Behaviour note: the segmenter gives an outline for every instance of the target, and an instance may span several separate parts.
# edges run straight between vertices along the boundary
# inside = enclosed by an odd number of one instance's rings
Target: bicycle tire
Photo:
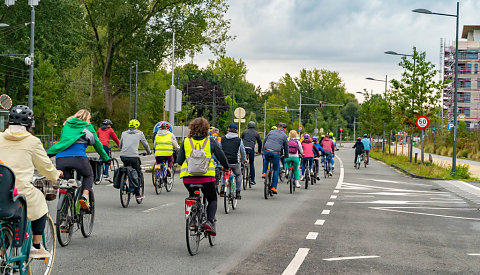
[[[172,168],[172,173],[170,177],[167,176],[165,184],[165,187],[167,192],[171,192],[173,188],[174,180],[174,171]]]
[[[160,172],[157,168],[154,172],[155,173],[153,177],[154,179],[154,183],[155,191],[157,195],[161,194],[162,190],[162,180],[163,182],[161,175],[160,176]]]
[[[216,242],[215,244],[216,239],[215,241],[215,236],[213,236],[209,234],[207,234],[208,238],[208,239],[210,246],[215,246]]]
[[[247,188],[247,173],[248,173],[246,165],[245,165],[244,169],[242,171],[242,180],[243,190],[246,190]]]
[[[237,207],[238,199],[237,201],[236,194],[236,181],[234,177],[232,175],[231,179],[230,190],[230,195],[229,197],[232,205],[232,209],[235,210]]]
[[[89,192],[89,198],[90,208],[86,210],[81,210],[80,215],[80,227],[82,234],[85,238],[89,237],[93,231],[94,222],[95,214],[95,200],[93,190]]]
[[[128,175],[127,177],[126,173],[123,173],[121,178],[120,189],[119,187],[120,193],[120,198],[121,204],[123,208],[127,208],[128,206],[130,201],[131,195],[128,184]]]
[[[220,183],[221,183],[221,172],[219,169],[217,172],[216,170],[215,182],[216,186],[215,187],[217,195],[220,195],[221,187],[222,187]]]
[[[288,178],[289,180],[289,190],[291,195],[293,193],[294,183],[293,184],[294,180],[292,173],[292,170],[289,170]]]
[[[308,185],[310,178],[310,170],[308,167],[307,170],[305,172],[305,179],[304,177],[305,183],[305,189],[308,189]]]
[[[264,198],[267,199],[268,199],[269,193],[269,179],[268,175],[265,179],[264,184]],[[268,171],[267,172],[268,174]]]
[[[72,221],[74,217],[74,207],[71,205],[72,201],[71,195],[67,194],[63,201],[61,206],[59,210],[57,210],[56,219],[56,231],[57,237],[59,244],[63,247],[67,246],[71,241],[71,237],[73,233],[74,224]]]
[[[143,173],[140,178],[139,176],[140,184],[140,193],[142,197],[141,199],[137,198],[135,198],[137,203],[137,204],[141,204],[143,201],[144,193],[145,189],[144,182]]]
[[[49,258],[42,260],[31,261],[29,267],[28,274],[42,274],[49,275],[51,274],[54,262],[56,249],[55,230],[55,226],[51,216],[47,214],[47,218],[45,226],[44,234],[42,236],[42,243],[44,247],[51,255]]]
[[[197,254],[200,240],[200,225],[197,218],[196,209],[195,211],[193,207],[192,210],[193,210],[190,215],[186,220],[186,242],[188,251],[191,256],[193,256]],[[193,227],[191,227],[193,221]]]
[[[224,210],[226,214],[229,214],[230,210],[230,201],[228,193],[229,187],[228,179],[226,179],[226,184],[224,186]]]
[[[111,161],[110,167],[110,171],[117,171],[115,170],[119,169],[120,165],[119,167],[119,162],[116,158],[112,158]]]
[[[155,163],[154,164],[152,170],[151,177],[153,186],[155,187],[156,182],[155,181],[156,174]]]
[[[13,257],[16,257],[20,248],[17,248],[13,247],[13,230],[8,226],[4,225],[1,229],[3,233],[4,239],[4,240],[0,239],[0,248],[2,249],[3,255],[3,257],[0,253],[0,270],[1,274],[14,274],[15,268],[10,265],[8,267],[4,258],[5,255],[9,255]],[[20,263],[18,262],[14,265],[23,266],[24,263]],[[5,243],[2,242],[5,241]]]

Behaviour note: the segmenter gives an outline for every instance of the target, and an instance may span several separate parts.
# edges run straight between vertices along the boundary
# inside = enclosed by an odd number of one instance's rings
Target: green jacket
[[[108,161],[109,157],[103,148],[103,146],[99,140],[93,125],[86,122],[76,118],[72,118],[66,122],[62,130],[59,142],[53,145],[48,151],[48,156],[56,155],[56,154],[65,150],[75,143],[78,139],[86,134],[86,133],[82,131],[86,128],[89,131],[94,135],[95,141],[94,147],[96,151],[104,161]]]

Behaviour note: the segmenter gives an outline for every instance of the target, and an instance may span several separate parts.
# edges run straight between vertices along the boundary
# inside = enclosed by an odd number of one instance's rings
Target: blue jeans
[[[263,172],[265,174],[268,168],[268,163],[271,162],[273,167],[272,187],[277,188],[278,183],[279,169],[280,157],[281,157],[279,153],[270,152],[268,151],[264,151]]]
[[[104,176],[106,177],[108,176],[109,164],[105,163],[104,166]],[[110,154],[110,150],[109,146],[103,145],[103,147],[105,151],[107,154],[108,155]]]
[[[313,172],[313,157],[303,157],[302,160],[302,177],[305,173],[305,171],[307,163],[308,161],[308,164],[311,172],[312,170]]]
[[[254,162],[255,154],[254,149],[249,148],[245,148],[248,158],[250,166],[251,180],[253,182],[255,182],[255,169]]]

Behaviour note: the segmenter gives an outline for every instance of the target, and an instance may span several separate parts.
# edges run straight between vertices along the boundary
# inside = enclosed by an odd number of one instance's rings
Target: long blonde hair
[[[298,135],[296,131],[295,130],[291,130],[289,133],[289,138],[292,138],[297,139],[298,137]]]
[[[89,111],[85,109],[82,109],[78,111],[74,115],[67,118],[64,124],[69,120],[73,118],[76,118],[86,122],[90,124],[91,116],[90,112]]]

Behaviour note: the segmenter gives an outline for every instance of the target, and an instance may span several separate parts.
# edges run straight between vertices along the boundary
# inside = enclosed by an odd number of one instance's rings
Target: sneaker
[[[90,208],[89,200],[87,195],[83,194],[82,194],[78,202],[81,206],[82,209],[86,210]]]
[[[273,187],[272,186],[271,191],[273,194],[278,194],[277,191],[277,189]]]
[[[104,175],[104,180],[108,181],[108,182],[112,183],[113,181],[108,175]]]
[[[333,176],[333,172],[331,170],[329,173],[330,176]]]
[[[264,178],[266,178],[266,173],[262,173],[262,178],[266,179]]]
[[[285,173],[286,172],[285,169],[281,169],[280,173]]]
[[[224,193],[223,188],[220,192],[220,197],[224,197],[225,195],[225,191]]]
[[[250,184],[252,185],[256,185],[256,182],[253,180],[251,180]]]
[[[304,181],[305,177],[303,174],[300,179],[300,181]]]
[[[300,188],[301,186],[298,180],[295,180],[295,186],[296,188]]]
[[[136,195],[135,197],[137,200],[144,199],[144,196],[142,195]]]
[[[215,223],[211,221],[207,221],[203,226],[203,228],[208,234],[212,236],[216,236],[216,234]]]
[[[41,244],[39,249],[36,249],[32,244],[30,251],[30,255],[29,253],[30,258],[35,259],[41,259],[48,258],[52,255],[46,250],[45,249],[42,244]]]
[[[238,190],[236,192],[236,198],[237,200],[241,200],[241,197],[240,192],[242,191]]]

